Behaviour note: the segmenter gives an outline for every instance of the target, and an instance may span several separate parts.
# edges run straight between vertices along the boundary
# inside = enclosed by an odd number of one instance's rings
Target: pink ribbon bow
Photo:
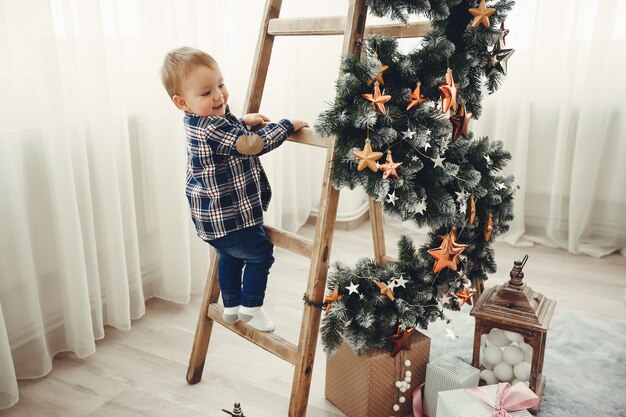
[[[467,388],[466,391],[490,406],[495,410],[490,417],[511,417],[509,412],[512,412],[527,409],[536,405],[540,402],[539,397],[523,383],[518,383],[512,386],[508,383],[499,383],[496,394],[496,403],[491,399],[488,394],[479,387],[471,388]]]

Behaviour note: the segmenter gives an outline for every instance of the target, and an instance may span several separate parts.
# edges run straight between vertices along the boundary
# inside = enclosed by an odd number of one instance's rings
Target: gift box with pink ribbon
[[[508,383],[501,383],[496,385],[490,385],[479,387],[440,392],[438,396],[436,417],[533,417],[526,409],[536,406],[541,399],[523,383],[518,383],[512,386]]]

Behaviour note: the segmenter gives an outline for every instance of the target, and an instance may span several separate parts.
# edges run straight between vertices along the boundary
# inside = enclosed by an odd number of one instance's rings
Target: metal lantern
[[[487,383],[527,381],[530,389],[541,399],[545,384],[542,372],[545,350],[547,330],[556,305],[556,301],[548,299],[522,282],[524,275],[522,270],[528,258],[527,254],[522,261],[515,261],[507,283],[486,289],[469,313],[475,317],[475,330],[473,352],[473,366],[481,369],[481,379]],[[540,403],[531,412],[536,413],[539,409]]]

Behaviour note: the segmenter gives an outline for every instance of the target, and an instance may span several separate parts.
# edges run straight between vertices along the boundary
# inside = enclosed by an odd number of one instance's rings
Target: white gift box
[[[424,391],[424,415],[434,417],[437,415],[437,396],[440,391],[445,391],[454,390],[462,388],[470,388],[478,386],[480,370],[462,361],[449,355],[444,355],[429,363],[426,368],[426,375]]]
[[[495,410],[490,406],[463,389],[441,392],[438,394],[437,408],[437,415],[429,417],[491,417]],[[487,393],[495,402],[498,385],[494,384],[480,387],[480,389]],[[533,417],[526,409],[521,411],[509,412],[510,416],[515,417]]]

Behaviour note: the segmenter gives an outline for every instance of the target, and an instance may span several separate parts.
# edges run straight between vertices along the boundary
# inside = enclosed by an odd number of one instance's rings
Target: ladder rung
[[[276,229],[265,225],[265,230],[271,242],[277,246],[306,257],[310,258],[312,254],[313,242],[296,234]]]
[[[239,321],[235,323],[229,323],[224,321],[222,317],[223,313],[223,307],[214,303],[210,303],[207,313],[208,317],[241,336],[269,352],[290,363],[295,365],[297,358],[297,349],[294,344],[283,338],[272,333],[261,332]]]
[[[345,30],[346,20],[345,16],[334,16],[330,17],[308,18],[274,18],[269,21],[268,30],[267,34],[275,36],[338,35],[343,35]],[[372,25],[365,28],[365,36],[375,35],[376,34],[403,38],[422,37],[426,35],[430,29],[430,22],[415,22],[404,25],[400,24]]]
[[[303,128],[298,131],[293,133],[288,139],[290,141],[303,144],[308,144],[314,146],[328,148],[329,138],[320,136],[315,133],[314,129],[308,128]]]

